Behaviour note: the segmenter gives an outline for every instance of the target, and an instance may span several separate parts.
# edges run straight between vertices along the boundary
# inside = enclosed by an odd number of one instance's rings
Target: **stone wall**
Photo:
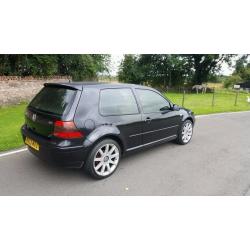
[[[67,77],[61,77],[59,76],[51,78],[40,78],[26,77],[22,78],[14,76],[0,76],[0,106],[7,105],[17,104],[24,101],[30,101],[38,91],[42,88],[44,83],[46,82],[50,83],[59,82],[69,82],[69,78]]]

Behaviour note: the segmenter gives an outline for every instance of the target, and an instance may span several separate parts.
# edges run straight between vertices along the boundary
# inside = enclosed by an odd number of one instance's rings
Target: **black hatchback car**
[[[83,82],[85,83],[62,83],[44,84],[44,88],[40,91],[30,103],[27,108],[25,116],[25,122],[21,130],[25,144],[27,144],[30,151],[41,159],[69,167],[84,167],[94,178],[101,179],[110,176],[116,169],[123,154],[149,146],[168,141],[173,140],[180,144],[186,144],[191,140],[193,132],[193,128],[195,120],[193,113],[189,110],[180,107],[172,103],[157,91],[151,88],[138,85],[128,84],[112,84]]]

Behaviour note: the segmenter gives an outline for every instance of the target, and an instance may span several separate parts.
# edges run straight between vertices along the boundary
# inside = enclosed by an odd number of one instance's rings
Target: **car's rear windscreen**
[[[75,98],[77,90],[65,88],[66,87],[47,86],[43,88],[31,102],[29,106],[38,110],[50,113],[57,115],[62,115],[68,112]]]

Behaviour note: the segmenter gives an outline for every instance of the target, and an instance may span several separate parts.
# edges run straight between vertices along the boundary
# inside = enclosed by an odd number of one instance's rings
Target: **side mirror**
[[[171,108],[169,106],[165,106],[161,108],[160,109],[161,113],[164,114],[165,114],[171,111]]]
[[[174,104],[173,103],[172,110],[175,111],[179,111],[180,109],[180,107],[178,105]]]
[[[165,112],[163,111],[168,111],[170,108],[167,106],[165,106],[161,108],[160,107],[160,111]]]

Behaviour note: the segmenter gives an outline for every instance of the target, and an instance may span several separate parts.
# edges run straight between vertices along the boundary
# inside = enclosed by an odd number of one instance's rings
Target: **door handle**
[[[145,119],[145,123],[146,122],[150,123],[152,120],[150,117],[148,117]]]

